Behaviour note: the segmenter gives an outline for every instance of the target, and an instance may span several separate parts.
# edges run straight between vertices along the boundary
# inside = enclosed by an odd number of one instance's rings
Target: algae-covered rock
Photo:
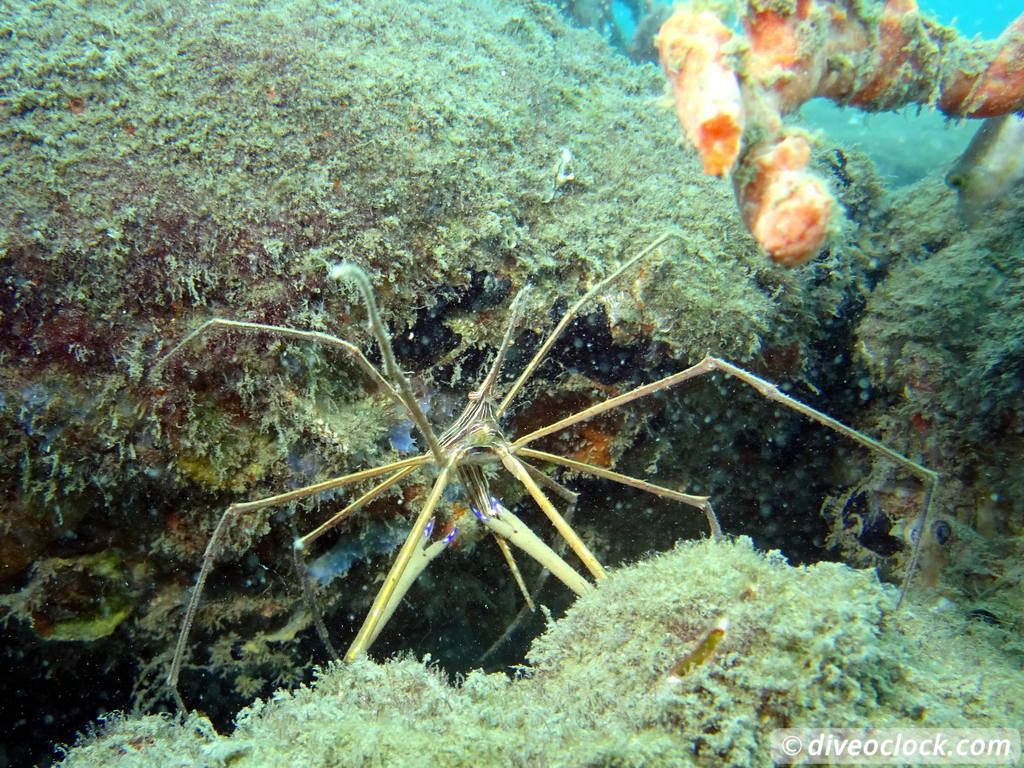
[[[66,734],[101,707],[95,682],[62,670],[132,668],[100,689],[144,707],[167,693],[160,683],[208,537],[225,507],[396,459],[389,434],[403,419],[344,353],[268,335],[213,332],[157,364],[178,341],[214,315],[339,334],[373,355],[361,304],[329,274],[329,264],[355,261],[370,275],[401,366],[412,373],[419,395],[437,402],[475,389],[504,329],[512,296],[533,285],[508,366],[519,369],[560,310],[666,228],[683,234],[582,313],[517,402],[509,419],[537,426],[714,352],[791,382],[807,376],[821,392],[838,380],[830,328],[837,309],[861,289],[866,260],[850,239],[805,272],[786,272],[764,259],[739,223],[729,183],[703,176],[696,158],[680,150],[673,114],[656,106],[665,81],[657,67],[632,65],[591,32],[571,29],[551,6],[529,0],[438,0],[140,2],[58,0],[0,5],[0,287],[0,482],[7,500],[0,516],[0,581],[19,597],[39,563],[115,550],[142,575],[123,595],[125,615],[57,651],[25,622],[9,621],[22,634],[3,649],[5,679],[27,699],[14,722],[10,750],[42,737],[47,723]],[[794,434],[765,408],[721,396],[714,381],[691,387],[685,409],[668,396],[568,435],[559,448],[698,493],[723,495],[723,521],[755,518],[759,535],[809,542],[831,451],[803,452],[782,489],[760,447]],[[344,498],[320,499],[251,515],[229,533],[198,614],[181,687],[221,721],[258,686],[301,678],[315,650],[311,632],[292,632],[302,592],[292,574],[292,530],[310,531],[342,507]],[[436,638],[450,615],[465,616],[473,632],[453,667],[466,669],[515,615],[517,593],[501,579],[501,555],[482,547],[438,562],[380,641],[387,648],[453,649]],[[609,489],[573,522],[603,563],[671,545],[685,516],[636,501],[648,524],[621,535],[632,519]],[[350,639],[390,561],[365,546],[356,566],[319,595],[334,643]],[[365,541],[369,517],[403,531],[425,491],[418,476],[337,530],[346,543]],[[782,499],[801,514],[762,522],[754,493]],[[875,188],[869,174],[855,175],[855,189]],[[85,638],[110,630],[103,648]]]
[[[969,227],[957,220],[956,201],[936,178],[923,180],[904,196],[905,218],[891,219],[889,248],[898,255],[867,301],[855,329],[856,351],[873,386],[893,394],[883,409],[877,400],[862,416],[862,427],[894,444],[902,444],[908,456],[920,456],[943,477],[936,504],[953,535],[947,543],[932,538],[924,560],[926,581],[1008,630],[1009,642],[1020,650],[1019,623],[1024,607],[1021,567],[1024,536],[1024,352],[1024,251],[1021,224],[1024,220],[1024,197],[1010,194]],[[843,549],[847,562],[857,562],[860,544],[879,550],[877,531],[899,526],[914,509],[905,503],[915,493],[895,478],[882,477],[864,485],[865,498],[848,506],[837,518],[846,535],[858,530],[859,545]]]
[[[35,632],[41,637],[53,640],[76,641],[92,641],[108,636],[129,616],[132,610],[131,577],[125,565],[115,553],[105,552],[73,559],[53,558],[38,563],[32,581],[24,592],[27,614],[30,618]]]
[[[330,665],[314,684],[258,701],[241,714],[233,734],[218,736],[203,717],[191,714],[182,725],[162,716],[110,720],[99,733],[68,752],[62,767],[161,765],[170,756],[181,766],[492,766],[673,766],[770,765],[769,734],[780,727],[1013,726],[1023,717],[1024,674],[1001,659],[978,628],[955,616],[923,616],[913,604],[893,613],[895,589],[881,585],[872,573],[830,563],[794,568],[777,554],[759,554],[747,538],[732,542],[699,541],[611,573],[599,588],[583,597],[532,646],[530,662],[515,679],[476,671],[452,685],[437,669],[410,659]],[[691,653],[718,616],[731,624],[716,653],[674,683],[667,676],[677,661]]]
[[[866,161],[823,144],[817,155],[833,168],[849,224],[827,255],[798,273],[770,265],[740,225],[729,182],[704,176],[694,156],[679,149],[677,120],[657,103],[665,82],[657,67],[631,65],[592,33],[570,28],[550,5],[529,0],[153,2],[53,0],[0,6],[0,271],[0,483],[7,494],[0,516],[0,581],[14,603],[35,583],[47,601],[32,622],[8,615],[0,676],[20,696],[4,748],[22,763],[25,743],[63,737],[102,708],[167,704],[163,678],[208,536],[226,506],[394,460],[403,418],[345,355],[294,340],[225,332],[198,339],[160,366],[161,355],[213,315],[340,334],[374,356],[361,303],[329,276],[329,264],[354,260],[370,275],[399,360],[425,401],[460,403],[478,384],[504,329],[512,296],[533,285],[507,365],[516,374],[562,308],[666,228],[683,235],[582,312],[509,412],[508,432],[520,434],[685,366],[708,351],[731,358],[916,458],[964,465],[963,456],[916,435],[912,411],[897,402],[906,368],[875,378],[877,397],[852,359],[853,331],[871,285],[895,259],[880,225],[895,218],[922,232],[926,219],[888,202]],[[709,378],[659,395],[557,436],[556,451],[713,498],[725,527],[807,560],[823,557],[826,525],[816,514],[823,497],[861,486],[869,461],[842,440],[781,414],[735,384]],[[220,724],[257,691],[300,679],[319,652],[293,569],[291,541],[344,507],[337,496],[254,514],[231,532],[207,586],[182,678],[183,693]],[[422,577],[373,650],[429,652],[452,670],[474,666],[520,608],[495,547],[448,552]],[[317,595],[334,644],[350,640],[391,560],[375,545],[374,530],[401,536],[429,484],[420,475],[346,523],[309,558],[314,563],[340,545],[353,565]],[[613,565],[700,531],[700,518],[636,492],[560,475],[581,497],[573,525],[602,562]],[[862,338],[888,339],[886,359],[901,359],[903,326],[930,331],[929,315],[903,301],[905,291],[892,283],[867,305],[883,326],[862,325]],[[1018,442],[1014,337],[967,359],[1012,407],[990,412]],[[92,555],[117,551],[131,584],[111,578],[77,578],[83,589],[57,593]],[[1014,463],[988,494],[944,492],[943,498],[986,498],[1003,515]],[[534,687],[565,665],[537,648]],[[54,643],[40,635],[76,616],[75,642]],[[710,610],[676,632],[681,648],[715,618]],[[1006,524],[1007,563],[1019,562],[1020,545]],[[956,221],[937,214],[927,225],[946,234]],[[64,563],[57,579],[42,581],[40,565]],[[950,401],[949,377],[938,377],[935,397]],[[1016,611],[984,604],[1006,626]],[[494,482],[506,505],[522,493]],[[746,631],[731,610],[733,644]],[[565,593],[542,596],[557,614]],[[521,658],[519,637],[502,661]],[[846,531],[850,514],[827,521]]]

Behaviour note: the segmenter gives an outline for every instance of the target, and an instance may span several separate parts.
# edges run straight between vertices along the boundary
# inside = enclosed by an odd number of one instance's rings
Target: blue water
[[[971,38],[978,36],[988,39],[997,37],[1007,26],[1014,19],[1024,11],[1024,4],[1017,0],[1001,0],[982,4],[969,2],[965,0],[930,0],[919,3],[921,10],[944,24],[955,26],[964,37]],[[629,37],[635,28],[635,21],[628,4],[619,0],[614,0],[612,7],[616,22]]]
[[[1024,5],[1018,1],[999,0],[995,2],[979,3],[970,3],[963,0],[930,0],[921,3],[921,9],[934,16],[943,23],[955,25],[966,38],[978,35],[985,38],[997,37],[1015,17],[1024,11]]]

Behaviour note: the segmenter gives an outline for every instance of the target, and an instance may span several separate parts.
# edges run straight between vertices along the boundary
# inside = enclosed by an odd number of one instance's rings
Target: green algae
[[[1007,669],[982,632],[955,614],[935,618],[914,605],[901,613],[888,613],[896,596],[871,573],[832,563],[793,568],[776,554],[761,554],[744,538],[734,542],[696,542],[611,573],[598,589],[582,598],[535,643],[517,679],[474,671],[453,685],[435,667],[409,659],[377,663],[365,658],[323,669],[314,685],[277,693],[241,712],[234,733],[219,737],[201,716],[189,715],[182,724],[166,717],[116,718],[68,754],[62,767],[156,765],[171,754],[180,765],[257,766],[290,763],[311,766],[462,765],[770,766],[769,733],[777,727],[1008,726],[1020,720],[1024,674]],[[731,626],[716,655],[674,685],[665,679],[674,662],[689,651],[717,614],[729,617]]]
[[[48,641],[75,642],[93,642],[109,636],[132,614],[137,596],[132,585],[142,574],[133,572],[117,552],[107,551],[73,558],[47,558],[37,561],[30,582],[21,593],[0,597],[0,604],[30,622],[35,634]]]

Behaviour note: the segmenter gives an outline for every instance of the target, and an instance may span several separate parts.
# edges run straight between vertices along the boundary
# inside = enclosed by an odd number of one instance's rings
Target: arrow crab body
[[[383,326],[368,278],[358,266],[346,264],[330,268],[330,276],[353,283],[365,302],[370,329],[380,349],[383,370],[372,364],[359,348],[343,339],[325,333],[219,318],[209,319],[189,334],[156,363],[155,372],[198,335],[215,329],[262,332],[335,346],[350,354],[362,370],[408,414],[428,448],[422,454],[253,501],[233,504],[225,510],[208,542],[179,633],[167,680],[181,709],[185,709],[177,685],[205,582],[222,548],[225,535],[240,516],[270,506],[284,504],[322,492],[376,478],[380,480],[315,529],[294,541],[298,553],[337,524],[413,473],[431,467],[436,473],[433,484],[360,629],[344,656],[347,661],[367,652],[419,574],[453,541],[458,529],[434,536],[434,517],[449,485],[458,482],[476,519],[492,534],[529,606],[533,604],[515,562],[509,543],[529,555],[578,595],[593,585],[490,493],[485,466],[500,465],[525,489],[595,580],[605,578],[603,567],[549,498],[549,492],[574,501],[575,495],[535,467],[532,462],[544,462],[625,485],[702,510],[713,538],[722,534],[708,497],[691,495],[601,467],[529,447],[535,440],[653,393],[717,370],[739,379],[769,399],[793,409],[879,453],[918,476],[926,489],[917,526],[919,531],[926,521],[938,475],[877,441],[780,392],[774,385],[721,359],[709,356],[687,369],[606,400],[519,437],[506,436],[501,419],[580,308],[675,235],[664,234],[600,280],[568,309],[500,400],[494,391],[505,354],[511,344],[524,291],[515,299],[509,323],[494,361],[481,386],[470,394],[464,410],[440,436],[435,433],[413,393],[410,382],[397,365],[389,336]],[[904,581],[904,590],[916,564],[916,551]]]

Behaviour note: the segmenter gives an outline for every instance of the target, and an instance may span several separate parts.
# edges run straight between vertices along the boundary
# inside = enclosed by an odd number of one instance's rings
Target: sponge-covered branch
[[[1024,110],[1024,14],[1017,18],[996,41],[965,40],[955,31],[919,13],[916,0],[890,0],[874,6],[857,0],[749,0],[742,15],[743,34],[729,29],[715,13],[682,4],[662,26],[656,42],[684,133],[699,153],[708,175],[732,174],[738,203],[746,226],[775,260],[791,266],[814,258],[827,237],[834,201],[823,180],[806,168],[810,146],[803,132],[783,126],[783,117],[814,97],[822,97],[867,111],[889,110],[912,104],[928,105],[952,117],[983,118]]]

